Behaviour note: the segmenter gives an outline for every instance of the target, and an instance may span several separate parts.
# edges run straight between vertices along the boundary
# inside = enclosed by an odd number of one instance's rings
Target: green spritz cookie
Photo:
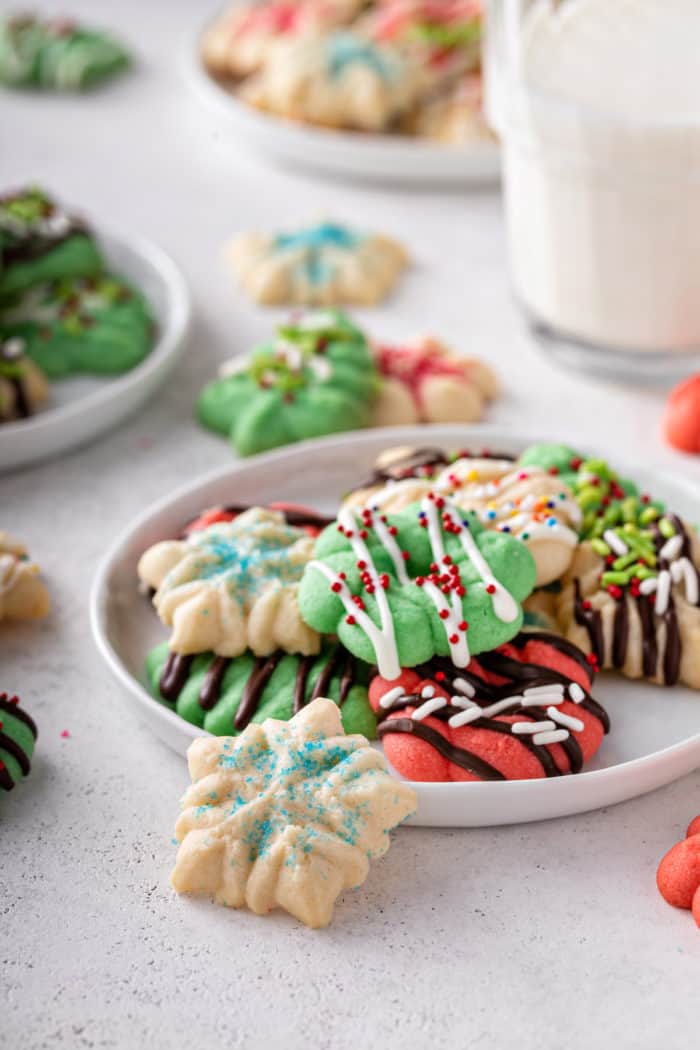
[[[349,508],[340,512],[337,524],[328,527],[317,539],[316,558],[307,565],[299,589],[299,607],[305,622],[323,633],[336,633],[345,647],[367,663],[376,663],[381,676],[390,680],[398,677],[402,669],[426,662],[436,655],[450,656],[455,667],[466,667],[472,655],[505,643],[519,631],[523,622],[521,603],[535,587],[535,562],[524,544],[506,533],[486,531],[473,513],[463,512],[448,499],[430,492],[423,501],[395,514],[384,515],[376,508],[356,512]]]
[[[158,700],[174,708],[182,718],[216,735],[238,735],[250,722],[261,723],[267,718],[288,720],[304,706],[320,696],[332,699],[340,708],[345,733],[359,733],[369,738],[376,738],[376,718],[369,704],[367,691],[368,669],[359,664],[340,644],[326,644],[320,654],[315,656],[292,655],[279,650],[266,657],[256,657],[249,651],[235,658],[217,657],[211,652],[187,656],[171,652],[165,642],[150,651],[146,661],[146,672],[151,691]]]
[[[324,310],[308,313],[295,323],[280,327],[274,340],[258,348],[244,362],[232,361],[228,373],[207,385],[199,397],[197,412],[202,424],[227,436],[240,454],[249,455],[301,440],[364,427],[369,422],[371,403],[379,381],[372,353],[364,335],[341,311]]]
[[[30,15],[12,15],[0,20],[0,83],[15,88],[34,88],[64,90],[85,90],[127,68],[130,63],[129,55],[123,47],[104,33],[80,27],[68,19],[40,19]]]
[[[0,298],[15,294],[37,283],[63,278],[95,276],[102,269],[103,261],[90,231],[81,221],[69,215],[39,188],[32,187],[0,197]]]
[[[26,354],[52,379],[78,373],[113,374],[125,371],[135,366],[148,354],[153,342],[154,324],[149,305],[140,293],[116,277],[102,274],[93,278],[70,278],[39,284],[5,300],[0,313],[0,336],[4,338],[17,337],[24,341]]]
[[[37,735],[37,728],[33,720],[19,705],[18,696],[10,696],[6,693],[0,693],[0,788],[9,791],[25,776],[29,773]]]

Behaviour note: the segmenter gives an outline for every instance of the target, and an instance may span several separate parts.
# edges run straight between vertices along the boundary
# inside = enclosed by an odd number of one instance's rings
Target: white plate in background
[[[199,97],[228,126],[231,144],[237,149],[242,142],[281,165],[288,165],[346,178],[410,184],[469,184],[482,185],[496,181],[500,176],[500,150],[496,141],[478,140],[461,145],[453,145],[419,137],[331,129],[293,121],[260,111],[239,99],[233,92],[209,75],[201,60],[201,40],[203,29],[187,57],[188,77]]]
[[[366,477],[378,453],[394,444],[496,450],[515,453],[541,437],[521,436],[496,427],[442,425],[368,430],[307,442],[240,461],[191,483],[145,511],[113,544],[96,575],[91,596],[91,621],[94,638],[110,669],[125,686],[125,695],[138,715],[163,740],[183,755],[191,740],[203,732],[151,697],[144,683],[144,661],[148,650],[167,636],[148,601],[137,591],[136,566],[141,553],[152,543],[174,535],[203,508],[223,503],[263,503],[274,500],[299,502],[333,514],[341,494]],[[612,729],[595,758],[579,775],[527,781],[456,783],[415,783],[420,806],[411,823],[430,826],[481,826],[517,823],[570,815],[633,798],[678,778],[700,766],[700,693],[679,686],[668,688],[630,681],[613,674],[599,676],[592,692],[611,714]],[[691,520],[700,521],[700,493],[696,487],[665,472],[633,468],[617,462],[613,464]]]
[[[186,283],[179,269],[166,253],[145,239],[119,236],[97,230],[96,238],[109,270],[126,279],[142,292],[148,300],[154,313],[157,327],[155,343],[145,359],[131,370],[112,376],[76,376],[49,381],[49,401],[30,418],[0,425],[0,470],[16,468],[56,456],[99,435],[119,423],[140,408],[162,384],[183,350],[190,316],[190,299]]]

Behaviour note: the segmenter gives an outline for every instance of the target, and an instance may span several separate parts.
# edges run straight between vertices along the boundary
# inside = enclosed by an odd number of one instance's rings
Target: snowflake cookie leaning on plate
[[[485,531],[474,514],[462,511],[448,498],[430,491],[421,501],[398,513],[385,515],[380,510],[344,508],[336,525],[330,526],[318,537],[313,559],[306,567],[299,590],[299,607],[306,622],[322,633],[337,634],[343,645],[365,662],[377,665],[380,675],[389,680],[399,677],[402,669],[426,662],[436,655],[449,656],[456,667],[467,667],[471,655],[493,648],[515,636],[523,624],[522,602],[534,588],[536,568],[525,545],[510,535]]]
[[[268,60],[272,46],[281,40],[291,40],[315,34],[322,30],[346,24],[364,4],[364,0],[263,0],[255,3],[235,3],[216,20],[205,33],[202,40],[202,58],[207,69],[217,77],[240,79],[258,71]]]
[[[378,730],[388,760],[401,775],[416,781],[514,780],[550,777],[579,772],[597,751],[610,724],[606,711],[590,695],[594,668],[577,647],[558,636],[539,632],[523,632],[492,652],[479,654],[466,668],[457,668],[448,660],[438,657],[416,668],[403,671],[399,679],[389,682],[377,675],[370,685],[370,699],[381,720]]]
[[[0,83],[13,87],[24,87],[63,90],[82,90],[90,88],[127,68],[130,63],[129,55],[121,45],[102,32],[84,28],[69,19],[42,19],[26,14],[8,15],[0,21]]]
[[[369,859],[381,857],[390,847],[389,832],[416,810],[416,792],[389,775],[383,756],[360,735],[344,736],[338,706],[320,697],[287,722],[268,719],[261,725],[251,725],[238,737],[201,738],[189,746],[188,762],[192,785],[186,793],[175,833],[180,844],[171,881],[176,892],[208,895],[221,905],[237,908],[246,906],[261,916],[281,907],[311,928],[329,924],[337,897],[344,890],[360,886],[369,875]]]
[[[373,407],[372,426],[408,425],[417,423],[472,422],[481,418],[485,403],[498,395],[498,381],[493,371],[479,359],[460,356],[453,353],[441,342],[431,337],[426,337],[400,346],[378,344],[375,349],[378,368],[383,381]]]
[[[48,613],[50,604],[48,592],[40,577],[40,567],[30,560],[26,547],[6,532],[0,531],[0,620],[26,620],[41,619]]]
[[[256,233],[242,234],[233,241],[227,251],[227,257],[233,271],[246,293],[257,302],[267,305],[294,305],[317,306],[347,304],[372,305],[384,299],[395,285],[408,260],[405,250],[397,241],[380,235],[365,234],[336,223],[324,222],[304,228],[275,235]]]
[[[229,522],[217,523],[190,533],[185,540],[163,540],[147,550],[139,560],[138,575],[143,584],[156,590],[152,601],[163,623],[173,629],[169,644],[175,654],[211,653],[224,657],[237,657],[249,649],[257,656],[267,656],[280,648],[292,653],[313,654],[320,652],[320,636],[302,621],[297,602],[299,581],[313,550],[314,540],[304,530],[287,525],[281,512],[254,507]]]
[[[415,105],[421,81],[421,70],[409,64],[395,48],[378,44],[359,34],[346,30],[276,45],[264,70],[244,83],[240,96],[248,103],[282,117],[324,126],[377,132],[387,129]]]
[[[394,448],[386,450],[378,460],[372,477],[348,494],[342,506],[352,508],[380,508],[383,512],[398,511],[423,498],[431,491],[449,496],[461,509],[475,512],[483,527],[516,537],[526,545],[536,563],[536,586],[541,587],[558,580],[570,565],[578,542],[578,528],[582,519],[582,513],[572,493],[559,477],[536,465],[523,466],[502,455],[474,456],[467,453],[448,454],[439,449]]]
[[[15,338],[0,340],[0,424],[30,417],[45,403],[49,395],[48,385],[44,373],[25,355],[25,344],[23,340]]]
[[[197,405],[197,416],[205,426],[228,436],[239,454],[248,455],[301,440],[366,426],[370,418],[371,402],[378,383],[372,353],[363,333],[341,312],[329,311],[307,313],[294,323],[278,327],[276,338],[255,350],[250,357],[234,359],[222,368],[220,378],[208,384],[201,393]]]
[[[559,629],[574,643],[591,649],[602,668],[617,669],[630,678],[643,678],[670,686],[679,681],[700,689],[700,542],[694,528],[646,494],[641,494],[632,480],[622,478],[602,459],[586,458],[567,446],[542,444],[528,448],[519,461],[529,470],[533,464],[546,469],[569,486],[581,509],[580,544],[551,604]]]
[[[11,696],[3,692],[0,696],[0,790],[11,791],[21,779],[29,774],[38,731],[33,719],[19,706],[19,698],[15,695]]]

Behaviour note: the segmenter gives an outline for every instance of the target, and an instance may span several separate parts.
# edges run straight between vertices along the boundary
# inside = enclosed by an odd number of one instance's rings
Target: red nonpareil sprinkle
[[[452,559],[450,555],[446,554],[442,559],[443,563],[447,565],[451,565],[452,563]]]
[[[555,476],[559,474],[559,469],[555,466],[553,466],[549,468],[548,473],[553,476]]]
[[[0,692],[0,701],[7,701],[8,699],[8,695],[6,692],[2,692],[1,694]]]
[[[388,528],[388,532],[391,536],[395,536],[399,533],[397,527],[392,525]]]
[[[356,567],[361,570],[362,570],[366,569],[367,565],[366,561],[360,560],[356,562]]]
[[[587,599],[582,601],[582,608],[586,611],[590,611],[592,607],[590,600]]]
[[[68,730],[64,729],[61,733],[61,738],[66,739],[70,737],[70,734]]]
[[[368,533],[366,529],[361,529],[358,534],[360,539],[365,540],[368,538]]]
[[[357,622],[356,621],[355,617],[353,615],[350,615],[346,616],[345,622],[349,625],[353,625]]]
[[[610,505],[611,501],[610,497],[606,495],[602,498],[601,502],[602,506],[607,507]]]
[[[346,574],[343,572],[341,572],[337,574],[342,581],[346,580]]]
[[[651,499],[650,495],[645,493],[640,496],[640,501],[645,505],[650,503]]]
[[[451,564],[449,571],[452,576],[459,576],[460,571],[458,566],[454,564]]]
[[[438,497],[440,498],[435,499],[436,506],[438,509],[442,509],[444,507],[445,503],[444,499],[442,497]]]
[[[342,590],[342,585],[340,582],[336,581],[337,582],[332,583],[330,588],[333,592],[338,593]]]
[[[439,615],[441,619],[445,619],[449,618],[450,612],[446,609],[441,609],[443,610],[439,610]]]
[[[435,499],[435,497],[434,493],[430,492],[427,494],[427,498],[432,501],[436,500]]]
[[[438,566],[436,562],[432,562],[429,567],[431,572],[434,573],[438,571]]]
[[[496,588],[494,584],[488,584],[486,588],[486,592],[491,595],[495,593],[496,592]]]
[[[573,470],[578,471],[584,461],[579,457],[573,457],[570,461],[569,467]]]
[[[404,561],[408,561],[410,557],[410,553],[407,551],[402,551],[401,553],[401,557],[402,557]]]
[[[449,636],[449,642],[454,645],[458,643],[459,641],[459,637],[457,634],[453,634]]]
[[[621,599],[623,594],[622,588],[614,584],[610,584],[607,588],[608,593],[616,600]]]
[[[425,582],[425,578],[422,576],[417,576],[419,577],[416,577],[414,582],[418,587],[423,586]]]
[[[366,585],[365,589],[367,593],[372,594],[375,592],[375,588],[373,584],[372,585],[371,583]]]
[[[449,595],[451,588],[452,587],[448,584],[442,584],[441,589],[442,593],[446,595]]]
[[[362,601],[361,597],[357,595],[353,595],[351,600],[357,605],[360,606],[362,605]]]
[[[462,585],[458,585],[455,589],[458,596],[463,597],[467,594],[466,588]]]
[[[419,525],[424,528],[428,528],[428,524],[427,520],[423,519],[419,520]]]
[[[598,659],[593,652],[589,652],[586,656],[587,661],[594,669],[598,669]]]
[[[526,480],[529,476],[527,472],[520,472],[517,477],[518,480]]]
[[[0,762],[0,771],[4,770],[6,767],[5,768],[5,764],[1,759]]]
[[[18,705],[19,703],[19,696],[17,695],[12,695],[9,700],[10,703],[14,705]]]
[[[469,626],[467,622],[463,620],[463,621],[460,622],[458,626],[460,631],[467,631]]]
[[[606,556],[605,560],[605,564],[609,566],[613,565],[616,559],[615,555],[609,554],[611,555]]]
[[[435,671],[434,677],[436,681],[444,681],[446,676],[445,677],[445,673],[441,671],[437,671],[436,673]]]
[[[341,534],[344,533],[344,527],[341,525],[343,524],[338,524],[337,527],[337,531],[341,533]]]
[[[594,475],[594,476],[590,478],[588,483],[594,487],[599,487],[600,485],[600,479],[599,477]]]

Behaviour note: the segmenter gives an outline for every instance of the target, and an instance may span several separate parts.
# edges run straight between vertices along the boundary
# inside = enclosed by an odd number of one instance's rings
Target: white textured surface
[[[173,253],[192,283],[198,321],[189,352],[159,400],[119,431],[67,459],[0,480],[1,523],[24,537],[48,571],[56,611],[40,628],[1,629],[0,687],[21,692],[41,729],[32,779],[0,801],[0,867],[2,998],[1,1047],[82,1047],[320,1048],[474,1048],[651,1050],[694,1047],[700,936],[688,914],[668,909],[654,889],[655,865],[700,807],[700,773],[639,801],[580,818],[518,828],[458,832],[405,830],[362,890],[344,896],[330,930],[312,933],[279,916],[264,920],[174,898],[166,883],[173,856],[171,829],[186,778],[184,765],[125,712],[119,688],[96,656],[87,631],[87,590],[103,545],[145,504],[227,457],[226,447],[191,422],[191,398],[215,364],[266,333],[270,320],[231,293],[217,257],[223,238],[237,228],[326,212],[406,235],[417,265],[390,306],[372,316],[377,330],[399,334],[430,328],[500,365],[508,391],[491,418],[564,435],[572,425],[631,457],[650,458],[700,478],[700,467],[663,450],[655,435],[661,397],[603,387],[549,369],[530,344],[509,301],[497,196],[429,196],[319,183],[271,170],[225,147],[218,130],[184,93],[175,62],[197,14],[194,3],[75,2],[70,9],[118,26],[144,59],[140,72],[80,101],[4,95],[0,98],[0,184],[39,179],[116,227],[144,233]]]

